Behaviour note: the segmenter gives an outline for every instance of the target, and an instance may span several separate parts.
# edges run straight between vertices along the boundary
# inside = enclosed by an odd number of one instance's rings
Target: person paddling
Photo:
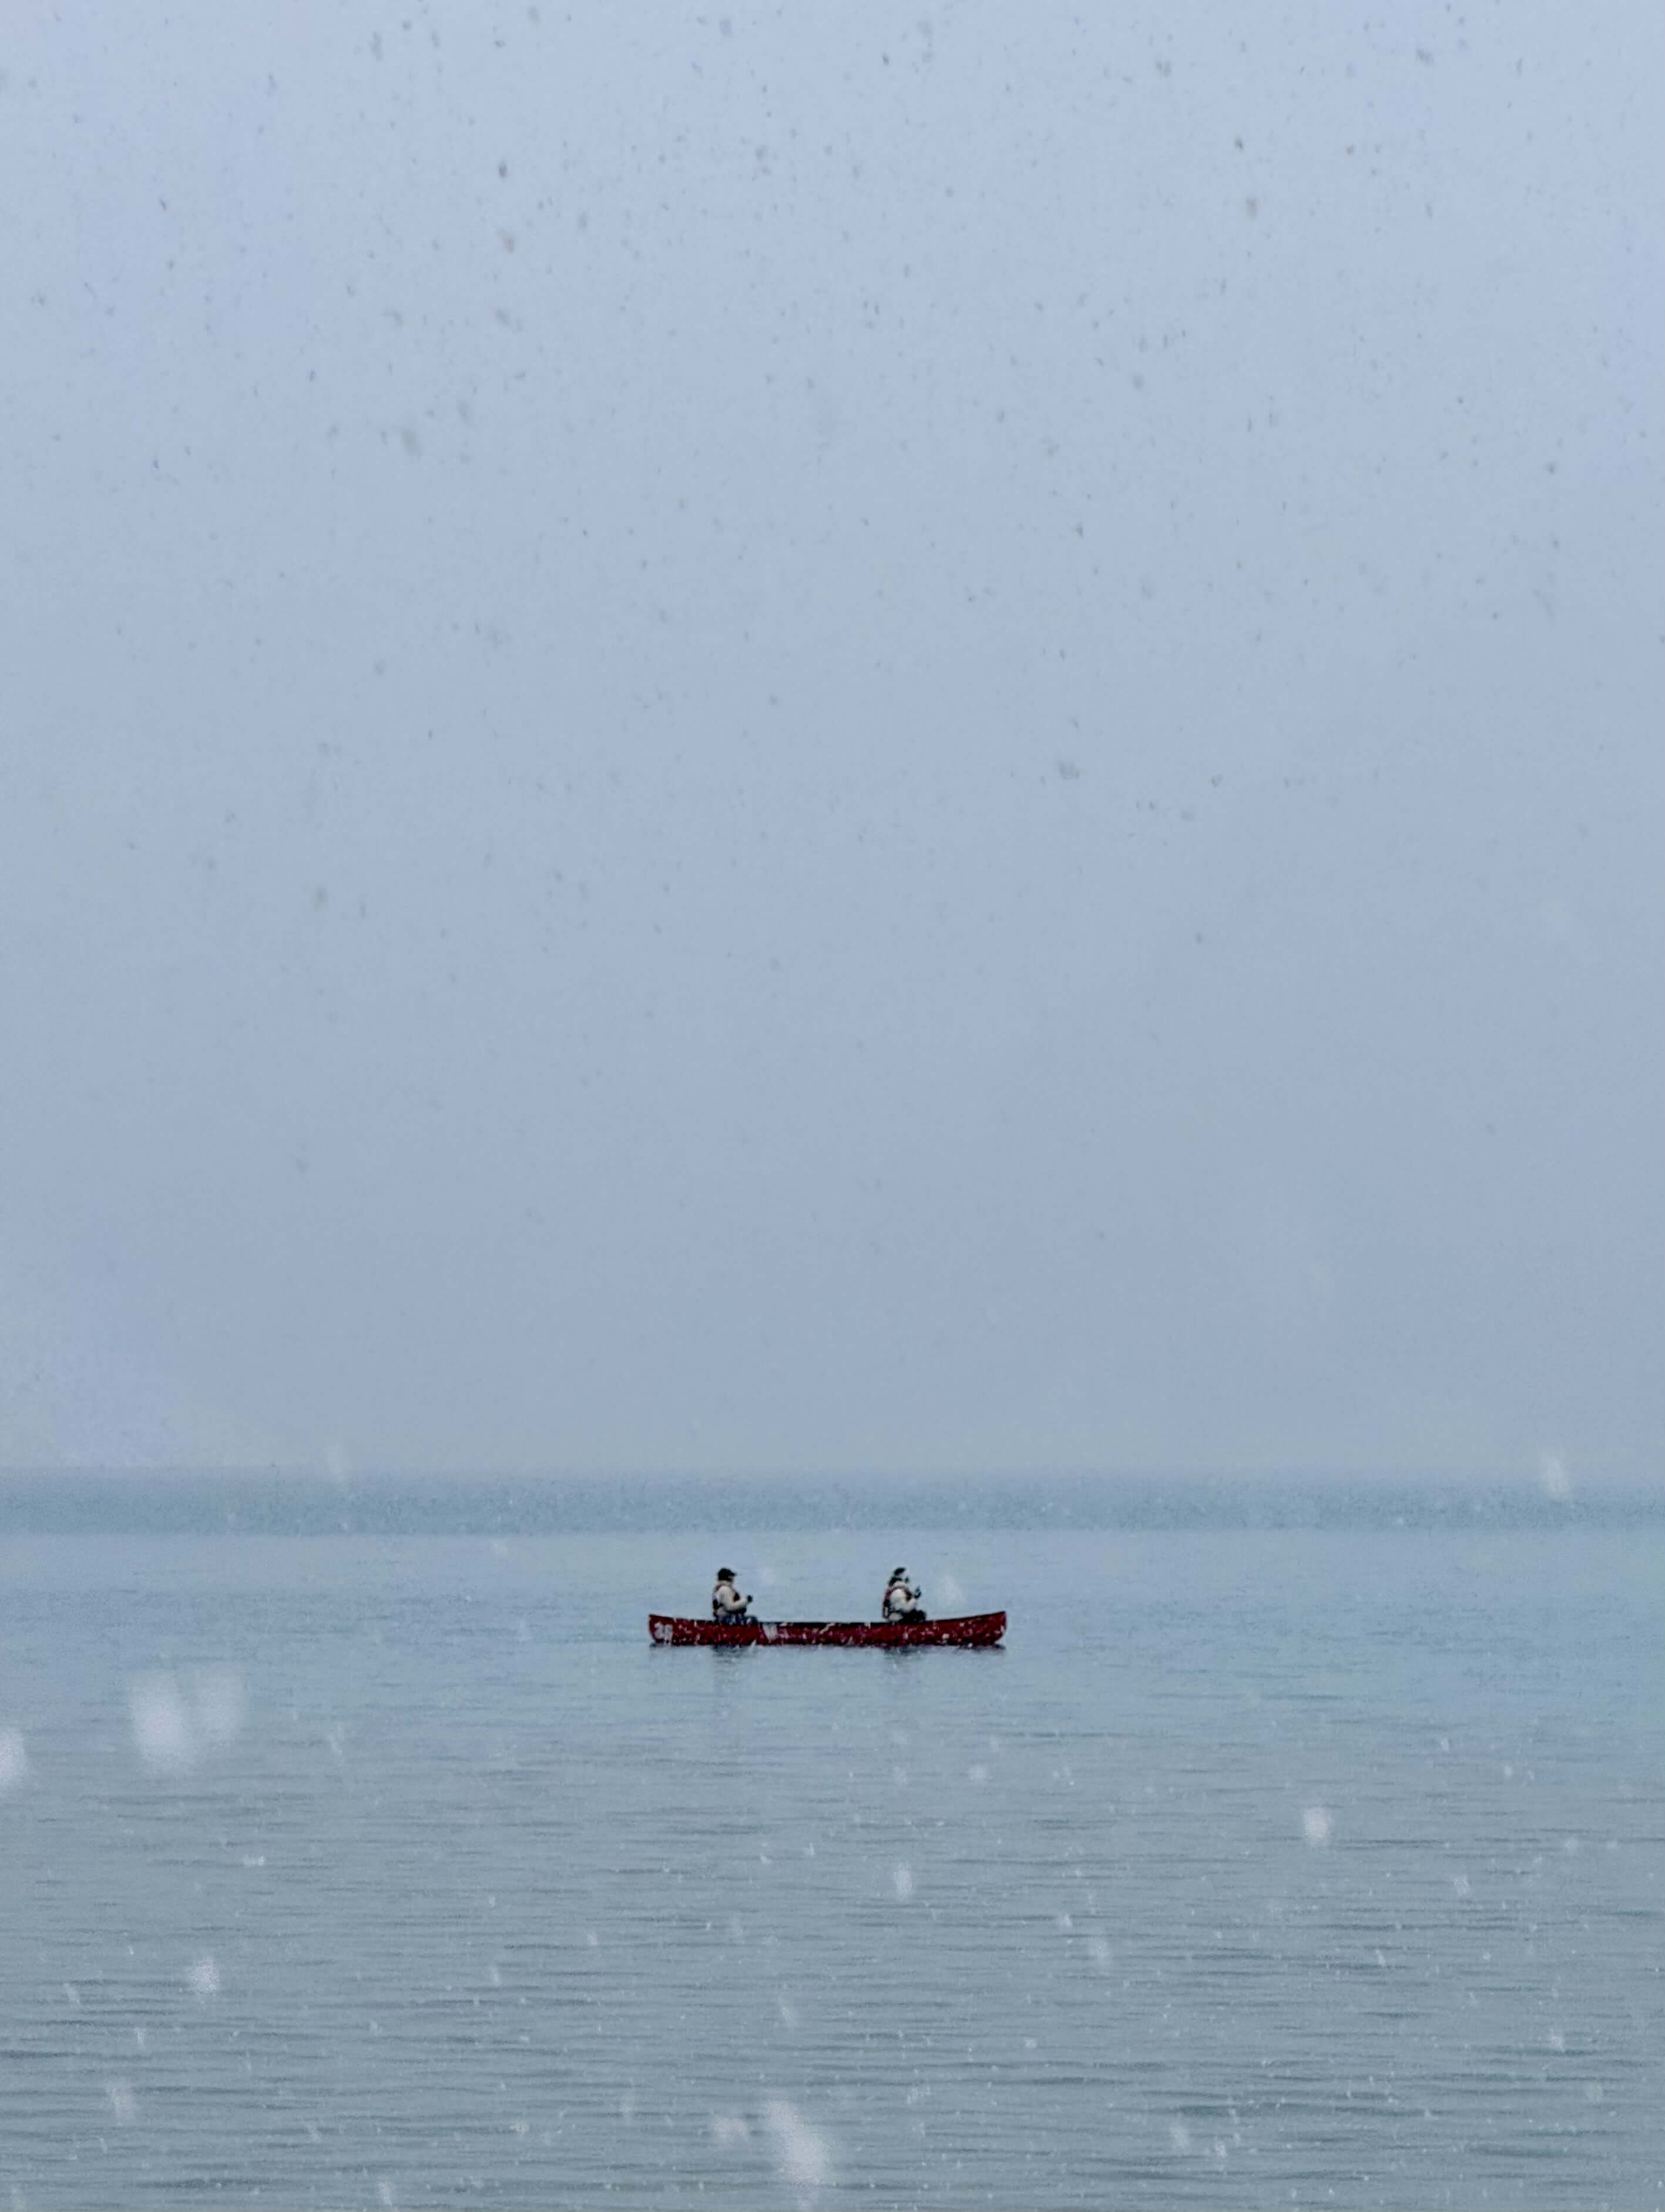
[[[718,1622],[733,1622],[746,1620],[750,1601],[750,1594],[743,1595],[738,1591],[733,1570],[720,1566],[712,1596],[712,1617]]]
[[[906,1567],[899,1566],[893,1570],[884,1595],[883,1616],[886,1621],[921,1622],[927,1618],[920,1602],[921,1590],[911,1583]]]

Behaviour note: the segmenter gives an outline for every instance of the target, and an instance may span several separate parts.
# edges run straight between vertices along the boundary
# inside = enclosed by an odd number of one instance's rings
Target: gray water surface
[[[21,2206],[298,2205],[1635,2206],[1662,2200],[1659,1615],[1665,1531],[1643,1527],[869,1532],[511,1537],[9,1536],[0,1547],[0,2180]],[[893,1559],[921,1572],[934,1611],[1008,1607],[1009,1645],[999,1653],[656,1650],[645,1639],[648,1607],[699,1610],[720,1553],[772,1613],[869,1613]]]

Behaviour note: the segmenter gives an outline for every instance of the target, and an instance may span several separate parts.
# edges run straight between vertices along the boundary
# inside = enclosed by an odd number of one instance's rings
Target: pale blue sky
[[[0,39],[0,1462],[538,1468],[1410,1468],[1656,1473],[1665,1401],[1662,851],[1660,52],[1653,9],[1237,7],[515,7],[227,4],[61,13],[25,1]]]

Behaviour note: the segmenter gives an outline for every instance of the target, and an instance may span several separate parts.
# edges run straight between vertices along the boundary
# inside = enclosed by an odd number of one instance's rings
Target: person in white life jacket
[[[743,1620],[747,1618],[751,1597],[738,1591],[733,1570],[720,1566],[712,1595],[712,1617],[718,1622]]]
[[[911,1583],[906,1568],[899,1565],[892,1572],[884,1595],[883,1616],[886,1621],[923,1621],[927,1617],[920,1603],[921,1589]]]

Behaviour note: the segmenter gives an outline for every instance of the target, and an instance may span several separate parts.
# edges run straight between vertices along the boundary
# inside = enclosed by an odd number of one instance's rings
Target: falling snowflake
[[[23,1737],[20,1731],[14,1729],[0,1730],[0,1796],[21,1784],[28,1778],[29,1765]]]
[[[780,2179],[790,2187],[805,2193],[826,2188],[831,2177],[832,2161],[827,2138],[808,2124],[789,2102],[777,2098],[765,2105],[764,2120],[773,2142]]]

